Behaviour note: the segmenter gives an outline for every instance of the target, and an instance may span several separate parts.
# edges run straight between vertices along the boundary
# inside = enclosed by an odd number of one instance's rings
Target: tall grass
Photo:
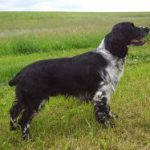
[[[51,53],[54,51],[60,51],[65,50],[69,51],[71,49],[75,49],[88,48],[95,47],[98,45],[101,38],[98,34],[94,34],[92,37],[91,35],[86,33],[82,33],[82,35],[78,35],[76,32],[75,34],[69,35],[66,34],[66,35],[67,36],[63,35],[64,36],[58,35],[58,37],[54,36],[39,37],[35,37],[31,35],[20,37],[15,37],[4,41],[0,41],[0,54],[1,56],[10,55],[19,55],[30,54],[38,52],[47,52]]]

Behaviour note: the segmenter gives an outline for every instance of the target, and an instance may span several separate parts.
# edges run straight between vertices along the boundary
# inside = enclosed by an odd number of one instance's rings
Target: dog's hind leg
[[[29,129],[31,121],[33,117],[34,113],[35,113],[37,112],[33,109],[29,108],[25,108],[24,112],[23,112],[22,116],[19,120],[18,122],[21,127],[22,131],[22,136],[23,140],[30,138],[29,137]]]
[[[28,139],[30,135],[30,131],[29,128],[32,120],[35,114],[39,113],[38,112],[43,106],[45,102],[45,100],[42,100],[36,101],[38,103],[34,103],[35,101],[33,100],[31,101],[33,102],[28,105],[26,105],[23,113],[21,118],[20,118],[18,122],[21,127],[22,131],[22,136],[23,140]]]
[[[18,127],[18,122],[17,121],[19,116],[23,110],[23,103],[20,101],[16,100],[16,102],[15,100],[10,110],[10,130],[16,130],[19,126]]]

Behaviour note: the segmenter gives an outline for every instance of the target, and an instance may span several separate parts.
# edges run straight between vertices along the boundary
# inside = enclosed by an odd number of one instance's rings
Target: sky
[[[0,0],[0,11],[67,11],[92,12],[137,12],[150,11],[150,0]]]

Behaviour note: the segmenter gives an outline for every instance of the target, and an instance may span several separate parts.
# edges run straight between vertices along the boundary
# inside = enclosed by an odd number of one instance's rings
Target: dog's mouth
[[[132,45],[140,46],[145,44],[145,41],[144,36],[143,38],[135,39],[134,38],[131,42]]]

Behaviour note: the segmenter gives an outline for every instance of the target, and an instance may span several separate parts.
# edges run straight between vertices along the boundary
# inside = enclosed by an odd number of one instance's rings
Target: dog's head
[[[120,57],[125,57],[127,53],[128,49],[127,46],[130,45],[135,45],[139,46],[145,44],[145,42],[144,38],[148,33],[150,30],[148,27],[136,27],[133,23],[129,22],[122,22],[117,24],[113,27],[111,32],[110,33],[106,35],[105,40],[105,48],[109,50],[112,54],[117,56]]]
[[[112,32],[113,34],[122,40],[123,43],[127,45],[141,45],[145,44],[145,42],[144,37],[148,34],[149,30],[149,28],[147,27],[136,27],[133,23],[129,22],[124,22],[122,23],[117,24],[113,27]]]

